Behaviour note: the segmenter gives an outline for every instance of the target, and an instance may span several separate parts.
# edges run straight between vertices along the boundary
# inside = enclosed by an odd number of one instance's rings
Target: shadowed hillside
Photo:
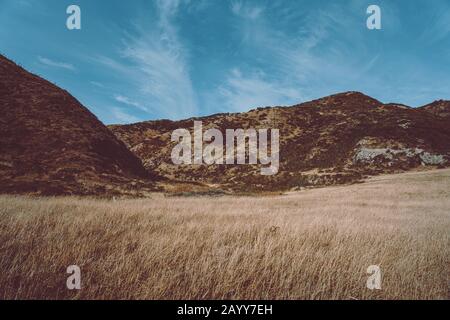
[[[120,141],[87,109],[68,93],[45,80],[26,71],[4,57],[0,55],[0,174],[1,179],[0,192],[5,193],[31,193],[44,195],[77,194],[101,195],[111,193],[127,193],[138,187],[150,187],[138,180],[148,178],[148,174],[137,157],[130,152],[124,144]]]

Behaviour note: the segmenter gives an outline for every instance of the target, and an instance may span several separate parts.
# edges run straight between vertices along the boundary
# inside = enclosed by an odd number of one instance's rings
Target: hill
[[[192,182],[200,182],[209,187],[238,191],[261,190],[267,191],[297,189],[303,187],[329,185],[355,182],[366,176],[406,171],[423,167],[443,167],[448,165],[450,153],[450,127],[446,119],[439,116],[428,108],[415,109],[401,104],[384,104],[377,100],[358,92],[346,92],[288,107],[274,107],[260,108],[243,113],[221,114],[178,121],[162,120],[145,122],[127,125],[114,125],[109,127],[142,161],[146,168],[168,178]],[[259,165],[241,165],[237,166],[225,165],[173,165],[171,159],[171,151],[175,144],[170,141],[173,130],[180,128],[187,128],[193,133],[194,120],[202,121],[204,129],[217,127],[223,134],[226,129],[271,128],[280,129],[280,165],[278,174],[271,176],[261,176]]]
[[[92,113],[67,92],[47,81],[28,72],[3,56],[0,56],[0,172],[1,182],[0,193],[28,193],[40,195],[59,195],[63,194],[92,195],[134,193],[136,189],[153,187],[147,182],[149,175],[138,158],[129,151],[122,141],[118,140]]]
[[[450,120],[450,101],[442,100],[437,100],[430,104],[424,106],[419,109],[421,109],[430,113],[436,116]]]

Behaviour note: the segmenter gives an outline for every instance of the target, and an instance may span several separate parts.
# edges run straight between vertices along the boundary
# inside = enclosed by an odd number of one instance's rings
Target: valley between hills
[[[148,121],[134,124],[105,126],[85,107],[66,91],[43,79],[28,72],[7,58],[0,56],[0,176],[2,181],[0,193],[50,196],[67,195],[110,197],[116,196],[145,197],[154,192],[164,192],[177,195],[267,194],[334,185],[351,184],[382,174],[442,168],[450,166],[450,101],[440,100],[419,108],[413,108],[397,103],[383,103],[360,92],[345,92],[292,106],[258,108],[248,112],[220,114],[177,121],[166,120]],[[270,176],[260,175],[260,165],[174,165],[170,158],[172,148],[171,133],[180,127],[193,131],[194,121],[202,121],[204,128],[215,128],[223,132],[227,129],[251,129],[271,128],[280,130],[280,161],[278,174]]]
[[[447,299],[450,197],[450,102],[440,100],[419,108],[393,103],[386,104],[359,92],[346,92],[292,106],[259,108],[243,113],[220,114],[178,121],[162,120],[123,125],[106,126],[67,92],[0,56],[0,271],[0,299]],[[279,173],[271,176],[262,176],[258,165],[174,165],[171,160],[171,133],[178,128],[193,130],[194,121],[202,121],[204,129],[253,128],[276,128],[280,130],[280,154]],[[66,290],[67,268],[76,264],[82,271],[82,290]],[[367,267],[377,265],[382,273],[382,290],[367,290]]]

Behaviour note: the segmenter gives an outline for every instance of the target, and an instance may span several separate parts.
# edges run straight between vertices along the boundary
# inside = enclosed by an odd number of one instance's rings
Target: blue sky
[[[221,112],[240,112],[261,106],[290,105],[343,91],[361,91],[384,102],[396,102],[419,106],[437,99],[450,99],[450,1],[372,0],[313,1],[261,0],[250,1],[238,0],[130,0],[126,1],[114,0],[0,0],[0,52],[35,73],[68,90],[105,123],[126,123],[163,118],[178,119]],[[71,4],[79,5],[82,13],[82,30],[69,31],[66,27],[66,8]],[[367,30],[366,25],[366,9],[371,4],[378,4],[382,11],[382,30]]]

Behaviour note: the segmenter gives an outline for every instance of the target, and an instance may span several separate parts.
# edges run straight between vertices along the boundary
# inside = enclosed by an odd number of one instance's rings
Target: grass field
[[[377,177],[363,184],[310,190],[270,197],[169,198],[156,194],[149,199],[116,201],[72,198],[39,198],[0,196],[0,299],[292,299],[448,299],[450,223],[450,169]],[[66,268],[70,265],[80,265],[82,290],[69,291],[66,287]],[[367,268],[371,265],[379,265],[382,272],[382,290],[366,289]]]

